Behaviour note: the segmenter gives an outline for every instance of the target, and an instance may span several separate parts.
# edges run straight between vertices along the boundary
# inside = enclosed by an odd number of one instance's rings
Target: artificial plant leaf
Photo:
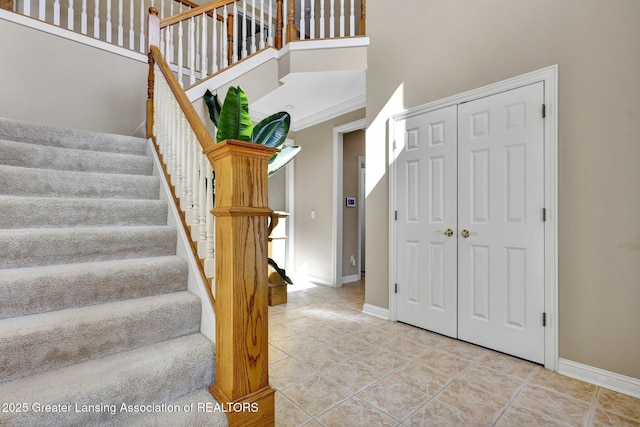
[[[253,129],[252,142],[271,147],[277,148],[284,143],[289,130],[291,118],[290,114],[286,112],[278,112],[260,121]]]
[[[290,146],[283,149],[269,160],[268,169],[268,175],[269,177],[276,173],[296,156],[300,152],[301,148],[300,146]]]
[[[219,119],[219,124],[216,136],[216,142],[220,142],[227,139],[234,139],[242,141],[251,142],[251,139],[253,127],[249,113],[248,101],[246,95],[239,86],[237,87],[230,87],[226,95]]]
[[[220,104],[219,99],[217,93],[213,93],[207,89],[203,97],[208,108],[210,118],[216,127],[217,128],[218,126],[220,114],[222,107]]]
[[[277,264],[272,258],[268,258],[268,264],[271,265],[278,275],[288,284],[293,285],[293,283],[291,279],[286,275],[286,271],[278,266]]]

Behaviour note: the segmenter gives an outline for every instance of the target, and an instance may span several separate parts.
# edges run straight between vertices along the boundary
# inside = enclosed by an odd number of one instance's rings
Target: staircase
[[[0,118],[0,404],[14,405],[0,408],[0,426],[61,425],[67,426],[118,425],[165,426],[227,425],[224,412],[212,410],[217,403],[206,389],[214,382],[214,346],[200,331],[201,303],[198,297],[187,291],[188,263],[176,255],[176,229],[167,226],[167,204],[159,200],[160,178],[153,176],[152,158],[148,155],[146,139],[55,128]]]

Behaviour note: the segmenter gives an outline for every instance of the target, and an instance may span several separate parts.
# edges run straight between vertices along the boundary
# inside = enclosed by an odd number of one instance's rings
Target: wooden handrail
[[[207,13],[220,7],[224,7],[226,5],[234,3],[239,0],[216,0],[216,1],[200,6],[194,8],[172,16],[162,19],[160,23],[160,28],[163,28],[202,14]]]

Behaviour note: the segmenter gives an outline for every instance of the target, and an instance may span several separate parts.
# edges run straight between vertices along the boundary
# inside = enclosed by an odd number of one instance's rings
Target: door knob
[[[449,237],[453,236],[454,233],[452,229],[451,230],[450,228],[446,230],[441,233],[445,235],[445,236]]]
[[[470,235],[471,234],[468,230],[464,229],[463,229],[460,234],[463,238],[468,238]]]

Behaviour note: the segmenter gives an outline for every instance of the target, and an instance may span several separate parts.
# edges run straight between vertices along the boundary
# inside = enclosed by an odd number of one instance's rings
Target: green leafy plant
[[[291,118],[288,112],[279,112],[271,115],[262,120],[254,126],[250,117],[248,100],[243,90],[239,87],[229,87],[223,105],[220,104],[217,93],[213,93],[208,90],[205,92],[204,99],[209,111],[209,115],[217,129],[215,139],[217,143],[228,139],[232,139],[260,144],[274,148],[280,148],[285,142],[290,126]],[[298,146],[289,146],[282,149],[269,160],[268,167],[268,176],[272,176],[294,158],[302,148]],[[273,259],[268,258],[268,263],[281,278],[288,284],[293,284],[292,280],[288,277],[285,270],[279,267]]]
[[[221,106],[218,96],[208,90],[205,93],[204,98],[209,110],[209,115],[217,129],[215,138],[217,143],[227,139],[233,139],[260,144],[274,148],[280,148],[284,143],[289,130],[291,118],[289,113],[283,111],[271,115],[262,120],[254,126],[251,120],[249,112],[249,105],[246,95],[239,86],[229,88],[223,104]],[[272,176],[294,158],[302,148],[298,146],[289,146],[282,149],[269,160],[268,169],[268,176]]]

